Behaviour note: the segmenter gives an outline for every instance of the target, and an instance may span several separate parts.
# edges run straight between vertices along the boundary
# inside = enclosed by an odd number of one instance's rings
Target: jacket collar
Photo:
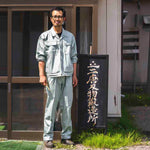
[[[53,39],[55,37],[59,38],[56,32],[55,32],[53,27],[52,26],[50,30],[52,37],[53,35]],[[62,28],[62,32],[61,37],[62,39],[65,35],[65,31],[64,28]]]

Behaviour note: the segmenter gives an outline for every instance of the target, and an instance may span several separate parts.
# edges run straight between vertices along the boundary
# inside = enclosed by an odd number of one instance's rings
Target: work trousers
[[[72,129],[71,110],[73,98],[73,93],[72,80],[72,76],[54,77],[52,77],[48,76],[47,79],[49,88],[45,89],[47,90],[47,100],[45,109],[44,122],[44,129],[43,140],[45,141],[49,140],[53,140],[53,133],[55,118],[57,107],[58,105],[60,110],[61,124],[62,128],[61,137],[63,139],[70,139],[71,137]]]

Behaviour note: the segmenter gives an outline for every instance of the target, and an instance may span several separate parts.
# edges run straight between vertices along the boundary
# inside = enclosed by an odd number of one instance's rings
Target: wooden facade
[[[6,127],[5,129],[0,131],[0,137],[11,139],[17,139],[42,140],[42,124],[39,129],[37,125],[33,130],[31,127],[26,128],[23,124],[30,120],[31,125],[35,119],[41,119],[44,112],[45,101],[34,102],[30,103],[38,94],[43,91],[42,99],[46,99],[44,89],[40,86],[33,88],[32,89],[32,85],[39,85],[39,79],[38,74],[35,74],[31,68],[31,74],[22,73],[15,69],[19,63],[21,58],[19,59],[20,55],[26,56],[27,55],[29,56],[30,52],[23,53],[32,45],[32,41],[25,41],[24,38],[28,38],[30,35],[28,30],[23,23],[28,23],[26,17],[23,21],[23,16],[29,17],[30,14],[37,17],[39,13],[42,18],[43,23],[40,30],[44,31],[48,29],[49,15],[48,13],[51,8],[55,6],[61,6],[65,8],[67,12],[67,19],[66,26],[76,37],[77,31],[77,19],[76,21],[77,13],[77,8],[90,8],[92,13],[92,38],[93,54],[97,54],[97,0],[55,0],[57,1],[49,0],[0,0],[0,12],[5,15],[7,28],[6,26],[7,33],[6,38],[8,42],[5,42],[7,49],[6,56],[7,62],[6,69],[6,73],[0,75],[0,85],[2,85],[1,89],[5,86],[6,97],[7,101],[5,105],[6,105],[7,111],[3,120],[0,120],[0,124],[2,121]],[[72,113],[73,127],[76,128],[77,126],[77,89],[74,89],[74,101],[72,109]],[[40,104],[43,110],[40,116],[36,118],[37,111],[33,107],[33,103],[40,110],[39,106]],[[18,68],[24,67],[24,68],[28,67],[25,59],[23,63]],[[60,138],[60,131],[55,131],[55,138]],[[31,116],[29,112],[29,106],[31,111],[35,113],[33,115],[34,119],[31,119]],[[25,97],[27,95],[32,97],[31,101]],[[16,120],[20,118],[18,125]],[[23,33],[26,37],[21,37]],[[20,53],[20,47],[23,47]],[[14,110],[19,107],[20,110]],[[34,27],[30,26],[34,31]],[[32,66],[32,61],[31,64],[27,64]],[[19,30],[17,25],[19,24]],[[29,117],[26,121],[26,117]],[[22,127],[18,126],[22,124]],[[0,41],[0,45],[2,44]],[[19,56],[13,56],[18,55]],[[35,123],[38,124],[38,122]]]

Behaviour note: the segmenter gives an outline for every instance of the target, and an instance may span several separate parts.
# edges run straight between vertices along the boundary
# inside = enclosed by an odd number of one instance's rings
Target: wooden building
[[[128,1],[130,0],[124,0],[123,3],[123,11],[127,12],[126,20],[123,26],[123,55],[123,89],[127,90],[134,89],[134,93],[138,89],[142,90],[145,92],[150,93],[150,71],[149,67],[150,63],[150,52],[149,54],[150,46],[150,1],[148,0],[134,0]]]
[[[93,49],[92,54],[102,55],[109,54],[109,67],[108,102],[108,117],[121,117],[121,37],[121,12],[122,6],[121,0],[46,0],[0,0],[0,128],[0,137],[12,139],[28,139],[41,140],[43,132],[43,119],[45,100],[45,95],[44,88],[39,84],[38,69],[37,63],[35,59],[35,53],[38,36],[44,31],[49,29],[51,25],[49,19],[49,11],[53,6],[62,6],[66,11],[67,17],[66,15],[67,20],[64,27],[75,35],[79,54],[88,54],[90,49],[91,44]],[[74,101],[72,111],[73,124],[74,128],[77,126],[77,87],[74,91]],[[59,136],[59,132],[57,132],[57,125],[56,127],[55,136]]]

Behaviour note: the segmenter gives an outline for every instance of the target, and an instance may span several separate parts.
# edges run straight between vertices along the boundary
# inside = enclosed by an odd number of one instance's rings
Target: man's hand
[[[41,75],[40,78],[39,82],[43,85],[46,86],[47,84],[47,80],[45,75]]]
[[[72,77],[73,81],[73,87],[76,87],[78,83],[78,80],[76,75],[73,75],[73,79]]]

